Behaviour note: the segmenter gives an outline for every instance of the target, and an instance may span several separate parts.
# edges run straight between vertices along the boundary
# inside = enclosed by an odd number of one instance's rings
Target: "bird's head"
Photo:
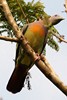
[[[60,16],[56,14],[56,15],[50,17],[49,20],[49,21],[51,25],[55,25],[59,23],[61,21],[65,19]]]

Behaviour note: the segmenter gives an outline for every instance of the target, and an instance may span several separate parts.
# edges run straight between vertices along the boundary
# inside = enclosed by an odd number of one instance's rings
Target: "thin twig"
[[[59,41],[66,43],[67,43],[67,40],[64,40],[59,34],[59,37],[57,33],[52,33],[55,37],[59,39]]]
[[[26,16],[23,10],[19,1],[17,0],[17,2],[23,15],[24,17],[25,19],[26,17]],[[27,23],[29,23],[28,17],[26,20]]]

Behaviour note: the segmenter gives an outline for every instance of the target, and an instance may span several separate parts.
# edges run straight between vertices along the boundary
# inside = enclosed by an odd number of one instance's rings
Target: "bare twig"
[[[21,39],[21,44],[25,50],[28,54],[29,56],[30,54],[30,58],[31,57],[33,61],[35,61],[36,66],[40,69],[43,74],[53,83],[54,83],[54,85],[58,87],[66,96],[67,94],[67,86],[65,86],[57,76],[57,75],[53,73],[55,72],[53,72],[51,67],[47,67],[47,66],[42,60],[38,59],[37,55],[36,54],[32,48],[31,48],[27,42],[27,41],[22,34],[22,33],[18,27],[15,21],[14,20],[14,19],[11,13],[7,4],[6,0],[0,0],[0,4],[1,3],[6,17],[10,24],[14,30],[15,31],[15,35],[20,41]],[[48,66],[49,66],[49,65],[47,62]],[[34,60],[37,59],[36,61]]]
[[[20,41],[16,38],[13,38],[5,36],[0,36],[0,40],[3,40],[13,42],[18,42]]]
[[[59,41],[66,43],[67,43],[67,40],[63,40],[65,39],[63,38],[59,35],[56,33],[52,33],[55,37],[59,39]]]

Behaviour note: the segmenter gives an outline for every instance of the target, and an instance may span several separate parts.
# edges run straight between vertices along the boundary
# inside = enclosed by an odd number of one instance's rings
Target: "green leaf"
[[[20,28],[22,28],[24,24],[27,24],[29,22],[30,23],[34,21],[39,19],[40,17],[44,18],[45,22],[45,26],[46,25],[50,24],[48,22],[48,18],[50,17],[44,10],[45,6],[44,5],[40,0],[36,2],[34,2],[34,0],[32,0],[32,1],[27,3],[23,0],[7,0],[7,2],[10,8],[11,12],[13,15],[15,20]],[[4,15],[4,13],[1,6],[0,7],[0,33],[2,36],[4,32],[5,35],[7,32],[7,36],[13,37],[14,35],[14,33],[11,27],[6,19]],[[49,33],[47,39],[47,44],[51,47],[57,51],[59,50],[59,47],[55,40],[54,41],[52,33],[56,33],[56,31],[58,35],[59,33],[54,26],[50,28]]]

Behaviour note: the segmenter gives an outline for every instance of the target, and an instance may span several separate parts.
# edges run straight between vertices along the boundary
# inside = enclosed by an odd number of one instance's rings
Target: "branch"
[[[65,0],[65,4],[64,5],[66,14],[67,12],[67,0]]]
[[[0,36],[0,40],[3,40],[13,42],[18,42],[20,41],[16,38],[13,38],[5,36]]]
[[[52,33],[55,37],[59,39],[59,42],[62,42],[67,43],[67,40],[65,40],[63,35],[58,34],[57,32],[53,32],[50,30],[49,29],[48,33]]]
[[[55,73],[53,69],[49,63],[46,58],[42,53],[40,57],[41,57],[41,59],[50,71],[50,72]]]
[[[67,40],[63,40],[65,39],[60,35],[56,34],[58,33],[53,33],[52,31],[52,33],[55,37],[59,39],[60,43],[61,42],[67,43]]]
[[[36,64],[43,74],[57,87],[67,96],[67,86],[66,85],[64,85],[64,83],[59,78],[58,75],[54,71],[50,64],[49,64],[48,60],[46,58],[44,55],[41,55],[41,59],[42,61],[38,61],[38,62],[36,62]],[[43,62],[42,62],[43,61]],[[43,64],[44,63],[44,64]]]
[[[17,38],[21,38],[20,37],[22,33],[20,30],[20,29],[16,23],[11,13],[8,5],[6,1],[7,0],[0,0],[0,4],[3,4],[0,6],[2,6],[5,16],[9,23],[12,27],[15,33],[15,35]]]
[[[52,70],[50,66],[50,68],[49,70],[49,67],[48,68],[47,66],[48,65],[49,66],[49,65],[47,62],[47,65],[45,64],[42,60],[38,59],[38,58],[35,52],[34,51],[29,45],[27,41],[23,35],[22,34],[22,33],[18,27],[15,21],[14,20],[14,19],[11,13],[7,4],[6,0],[0,0],[0,4],[1,3],[6,17],[12,27],[15,32],[15,36],[21,41],[21,45],[28,54],[29,56],[30,54],[30,58],[31,57],[33,61],[35,61],[36,66],[40,69],[43,74],[53,83],[54,83],[54,85],[58,87],[66,96],[67,94],[67,88],[61,81],[57,76],[57,75],[54,74],[53,71],[50,71]]]

